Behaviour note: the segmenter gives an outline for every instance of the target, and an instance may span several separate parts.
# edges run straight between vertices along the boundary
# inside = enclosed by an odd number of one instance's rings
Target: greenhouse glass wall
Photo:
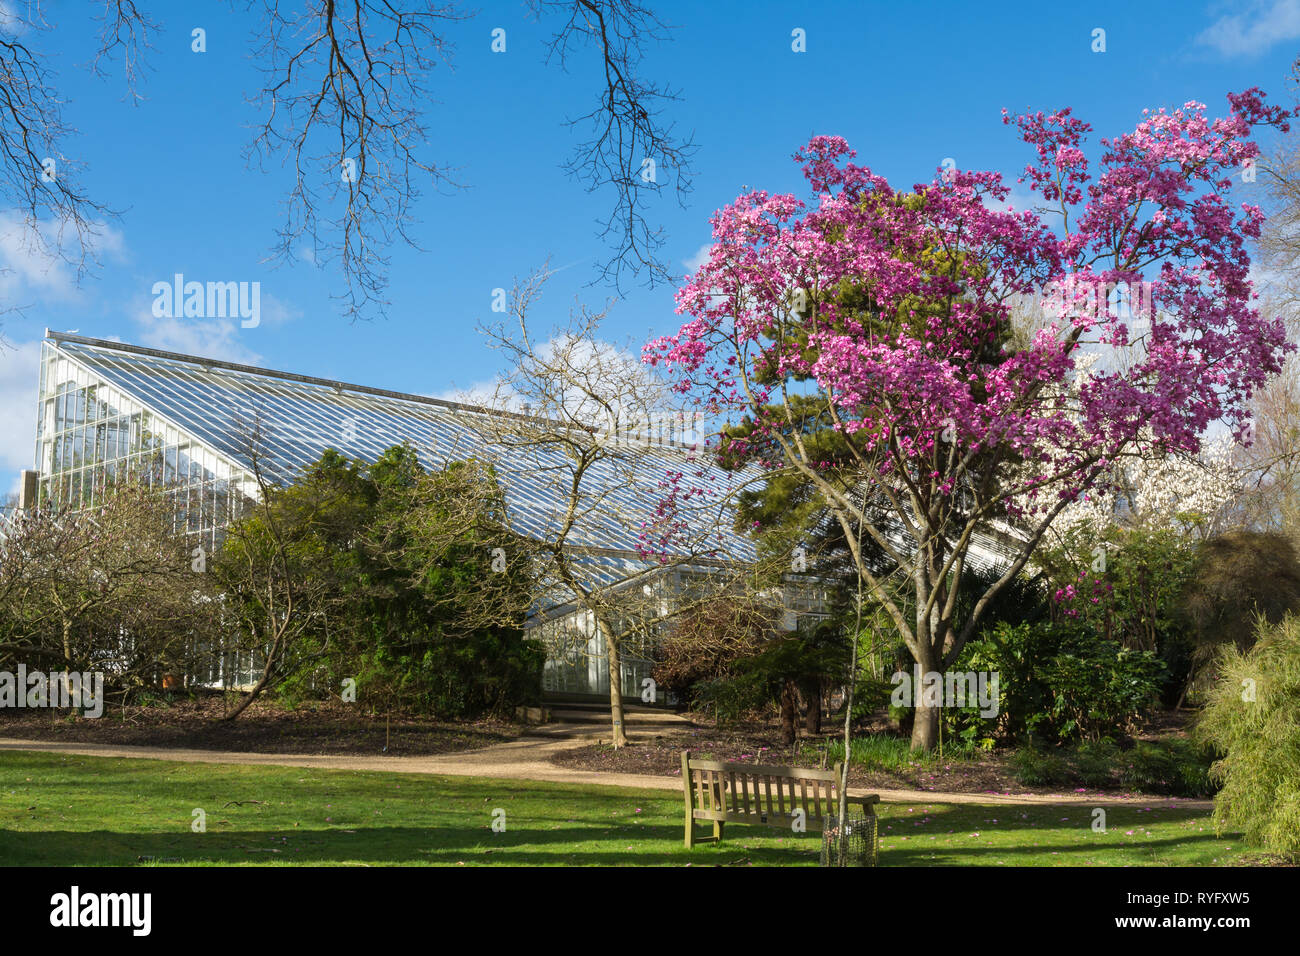
[[[92,506],[105,488],[131,473],[162,485],[174,496],[178,526],[205,548],[214,550],[231,519],[258,494],[255,465],[270,482],[288,482],[329,448],[369,462],[394,445],[409,443],[428,466],[473,456],[490,458],[500,477],[515,530],[541,539],[562,517],[562,510],[535,460],[526,464],[485,447],[472,419],[494,413],[468,405],[65,334],[49,332],[44,343],[40,371],[35,459],[37,502]],[[694,577],[753,560],[753,543],[722,525],[716,531],[719,558],[697,567],[680,564],[651,578],[623,523],[593,520],[576,529],[576,547],[590,570],[610,583],[633,577],[667,609]],[[540,604],[532,624],[549,649],[543,689],[551,695],[609,697],[603,641],[586,613],[560,594]],[[645,481],[628,481],[625,473],[593,471],[597,494],[628,514],[651,518],[657,500],[651,492],[668,470],[686,471],[715,489],[733,478],[700,462],[686,447],[660,446],[637,449],[634,468]],[[638,698],[651,666],[651,636],[627,641],[623,654],[623,686],[628,698]],[[232,662],[241,681],[255,662]],[[231,675],[208,674],[206,682],[215,683]]]

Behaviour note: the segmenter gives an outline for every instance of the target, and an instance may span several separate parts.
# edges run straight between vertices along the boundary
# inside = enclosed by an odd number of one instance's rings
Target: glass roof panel
[[[118,344],[67,336],[51,337],[63,354],[250,471],[249,434],[255,422],[272,456],[265,469],[274,480],[287,482],[329,448],[369,462],[394,444],[411,443],[425,465],[473,455],[491,462],[501,477],[516,530],[540,538],[559,526],[566,502],[563,491],[571,475],[566,459],[555,449],[533,448],[523,451],[485,444],[481,428],[492,413],[412,395],[375,394],[360,387],[290,377],[271,371],[212,363],[190,356],[146,354]],[[682,486],[701,491],[684,516],[698,538],[706,528],[713,543],[713,558],[745,561],[754,558],[752,541],[731,531],[729,511],[716,528],[717,499],[741,480],[680,445],[625,449],[618,459],[597,461],[584,481],[582,508],[572,542],[581,547],[634,552],[639,529],[653,523],[668,471],[682,472]],[[668,553],[679,556],[688,552],[670,543]]]

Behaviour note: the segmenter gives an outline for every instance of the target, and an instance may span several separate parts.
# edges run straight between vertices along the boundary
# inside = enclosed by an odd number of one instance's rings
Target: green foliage
[[[1173,705],[1181,698],[1191,667],[1191,632],[1184,609],[1185,598],[1198,558],[1196,542],[1176,528],[1148,529],[1085,525],[1072,529],[1060,546],[1040,552],[1037,557],[1050,582],[1054,620],[1082,624],[1104,638],[1132,650],[1154,652],[1166,665],[1166,679],[1161,683],[1162,698],[1167,705]]]
[[[1235,530],[1199,544],[1182,530],[1083,526],[1073,530],[1062,545],[1040,553],[1038,558],[1050,579],[1055,620],[1081,624],[1126,648],[1155,652],[1167,667],[1160,698],[1168,707],[1180,703],[1189,692],[1205,685],[1207,669],[1219,647],[1228,643],[1246,651],[1254,641],[1253,620],[1258,613],[1274,624],[1287,612],[1300,612],[1300,558],[1289,540],[1280,535]],[[1105,551],[1104,567],[1100,567],[1099,548]]]
[[[912,751],[909,739],[881,734],[870,734],[852,738],[850,749],[850,765],[870,771],[874,770],[896,772],[933,767],[941,764],[937,752]],[[826,745],[827,765],[842,761],[844,752],[844,745],[842,739],[830,739]],[[955,756],[945,747],[944,760],[951,760]]]
[[[819,683],[841,677],[847,672],[848,641],[833,628],[816,628],[786,633],[776,632],[758,646],[755,652],[735,660],[727,676],[699,685],[697,691],[700,700],[727,715],[738,716],[745,711],[777,701],[790,685],[804,685],[810,682]]]
[[[1094,740],[1130,730],[1134,721],[1153,704],[1166,666],[1150,651],[1131,651],[1074,623],[1007,624],[1003,622],[983,639],[968,646],[952,669],[960,671],[986,671],[998,674],[999,710],[996,718],[984,720],[970,707],[951,716],[959,732],[967,732],[972,724],[980,729],[967,736],[994,735],[1015,740],[1031,735],[1047,741]]]
[[[1120,754],[1118,762],[1120,782],[1124,787],[1145,792],[1191,797],[1206,797],[1215,791],[1209,775],[1214,753],[1186,739],[1177,738],[1162,741],[1140,741],[1130,750]]]
[[[1256,646],[1245,652],[1232,645],[1223,647],[1215,663],[1220,677],[1211,687],[1208,703],[1197,726],[1197,735],[1223,756],[1211,768],[1211,777],[1223,785],[1215,800],[1215,822],[1217,829],[1240,828],[1250,845],[1290,858],[1300,858],[1300,617],[1288,615],[1275,625],[1260,624]]]
[[[1214,755],[1203,746],[1183,738],[1137,742],[1130,750],[1122,750],[1112,739],[1084,740],[1072,748],[1047,748],[1032,742],[1018,748],[1010,760],[1017,781],[1027,786],[1065,786],[1080,783],[1088,788],[1109,789],[1118,785],[1129,790],[1186,797],[1206,797],[1215,791],[1208,774]]]
[[[359,705],[456,717],[509,712],[517,705],[536,701],[545,650],[524,636],[522,624],[533,593],[526,565],[516,564],[507,575],[492,570],[492,548],[506,540],[503,498],[491,470],[472,463],[453,463],[440,471],[425,473],[411,447],[396,446],[370,465],[329,450],[289,487],[269,489],[267,510],[257,509],[231,530],[216,563],[216,572],[243,609],[250,642],[256,642],[263,581],[247,577],[246,567],[267,568],[268,585],[286,602],[292,598],[302,622],[278,672],[277,690],[289,702],[340,691],[346,680],[354,680]]]
[[[1202,547],[1183,599],[1193,641],[1188,667],[1197,686],[1206,684],[1205,675],[1219,648],[1229,643],[1244,651],[1254,644],[1256,618],[1261,614],[1268,623],[1278,623],[1286,613],[1300,612],[1300,560],[1291,541],[1283,535],[1236,531],[1208,541]]]
[[[1114,742],[1107,738],[1093,741],[1083,741],[1076,747],[1073,758],[1075,770],[1080,780],[1085,786],[1095,788],[1105,788],[1113,784],[1119,764],[1120,750]]]
[[[1068,778],[1068,768],[1062,757],[1035,746],[1027,745],[1016,749],[1011,761],[1014,775],[1021,784],[1027,786],[1054,786],[1064,783]]]
[[[889,704],[894,685],[888,681],[872,676],[860,676],[854,690],[853,711],[852,719],[855,723],[871,716],[880,708]]]

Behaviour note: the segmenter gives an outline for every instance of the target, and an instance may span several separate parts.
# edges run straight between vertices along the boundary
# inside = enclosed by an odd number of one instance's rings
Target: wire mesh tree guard
[[[840,830],[839,819],[833,816],[827,819],[824,826],[820,862],[823,867],[865,867],[876,866],[878,861],[878,817],[859,811],[849,811],[844,818],[843,834]]]

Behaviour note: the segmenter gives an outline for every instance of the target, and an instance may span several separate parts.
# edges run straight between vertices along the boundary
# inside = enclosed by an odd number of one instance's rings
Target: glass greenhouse
[[[48,331],[41,358],[35,455],[36,501],[93,505],[105,487],[130,472],[160,482],[175,496],[177,524],[208,550],[217,547],[224,527],[258,491],[254,465],[272,482],[287,482],[329,448],[369,462],[396,444],[410,443],[427,467],[473,456],[490,460],[499,474],[515,531],[541,540],[565,518],[555,491],[563,461],[547,461],[545,448],[522,456],[515,450],[484,445],[482,422],[525,418],[440,400]],[[753,560],[753,544],[713,513],[709,533],[714,548],[709,556],[680,555],[661,572],[647,576],[651,563],[637,551],[636,529],[652,523],[664,475],[673,470],[713,496],[736,480],[683,445],[660,444],[629,449],[618,462],[598,462],[589,476],[589,504],[574,530],[575,552],[591,579],[610,583],[637,576],[636,586],[666,610],[693,579]],[[609,696],[603,641],[586,614],[562,594],[540,600],[533,622],[550,649],[543,688],[551,695]],[[650,670],[650,647],[632,640],[623,647],[623,688],[635,698]]]

